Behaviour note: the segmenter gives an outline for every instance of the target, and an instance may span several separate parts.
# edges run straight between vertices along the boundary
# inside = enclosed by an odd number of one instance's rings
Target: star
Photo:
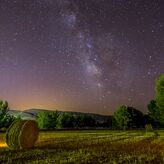
[[[131,105],[146,113],[148,101],[154,97],[154,93],[155,79],[157,79],[164,69],[164,39],[164,20],[161,18],[164,13],[163,7],[160,1],[155,2],[155,6],[153,0],[146,1],[100,0],[78,0],[74,1],[70,0],[36,0],[20,1],[16,0],[10,1],[6,1],[0,2],[1,11],[0,18],[1,22],[0,31],[0,62],[1,84],[0,82],[1,98],[7,99],[12,109],[21,109],[38,107],[55,109],[54,107],[65,110],[73,110],[105,114],[111,114],[116,110],[119,105]]]

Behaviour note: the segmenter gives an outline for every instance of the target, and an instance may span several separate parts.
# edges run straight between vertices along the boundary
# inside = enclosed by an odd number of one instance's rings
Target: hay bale
[[[13,122],[9,128],[8,129],[6,133],[6,141],[7,145],[11,148],[21,148],[19,149],[26,148],[32,148],[34,145],[38,137],[39,130],[37,125],[36,121],[32,120],[20,120]]]

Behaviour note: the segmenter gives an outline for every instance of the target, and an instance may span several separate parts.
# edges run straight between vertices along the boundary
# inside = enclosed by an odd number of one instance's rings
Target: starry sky
[[[112,114],[118,106],[124,104],[132,106],[146,113],[149,101],[154,98],[154,92],[155,80],[160,74],[164,73],[164,4],[163,0],[0,0],[0,99],[6,99],[9,103],[11,109],[17,109],[22,110],[30,108],[41,108],[70,111],[76,111],[106,114]]]

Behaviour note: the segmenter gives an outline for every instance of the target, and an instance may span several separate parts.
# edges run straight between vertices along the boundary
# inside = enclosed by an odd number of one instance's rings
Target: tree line
[[[110,116],[108,120],[101,121],[97,121],[93,116],[87,115],[77,115],[79,116],[69,113],[59,113],[58,111],[52,112],[40,112],[37,116],[36,122],[37,120],[39,127],[39,128],[44,129],[65,128],[95,128],[99,127],[106,128],[121,129],[125,129],[144,128],[146,124],[151,124],[153,127],[158,128],[163,128],[164,126],[164,74],[163,74],[156,80],[155,91],[155,99],[150,101],[148,105],[147,106],[148,112],[147,114],[143,114],[142,112],[138,110],[133,107],[122,105],[115,111],[111,120]],[[16,119],[22,119],[19,117],[15,117],[10,114],[9,113],[9,109],[7,101],[0,101],[0,129],[4,128],[8,128],[12,122]]]
[[[53,112],[40,112],[38,115],[37,120],[38,124],[41,129],[45,129],[62,128],[85,128],[89,127],[92,128],[97,126],[97,122],[96,121],[92,116],[84,115],[79,115],[79,116],[71,114],[72,113],[62,113],[62,114],[57,111]]]

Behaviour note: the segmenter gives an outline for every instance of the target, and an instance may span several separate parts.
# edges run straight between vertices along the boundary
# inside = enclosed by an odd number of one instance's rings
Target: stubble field
[[[34,149],[20,150],[11,150],[6,146],[4,140],[5,136],[4,132],[0,134],[0,163],[21,163],[19,164],[28,163],[30,164],[35,163],[73,163],[94,163],[92,164],[101,163],[107,163],[112,164],[123,163],[127,163],[131,164],[134,163],[138,164],[151,163],[157,164],[164,163],[164,131],[161,130],[156,133],[152,132],[147,132],[147,133],[143,130],[133,131],[135,130],[127,131],[122,131],[100,130],[63,130],[61,131],[50,131],[40,132],[38,140],[35,145]]]

